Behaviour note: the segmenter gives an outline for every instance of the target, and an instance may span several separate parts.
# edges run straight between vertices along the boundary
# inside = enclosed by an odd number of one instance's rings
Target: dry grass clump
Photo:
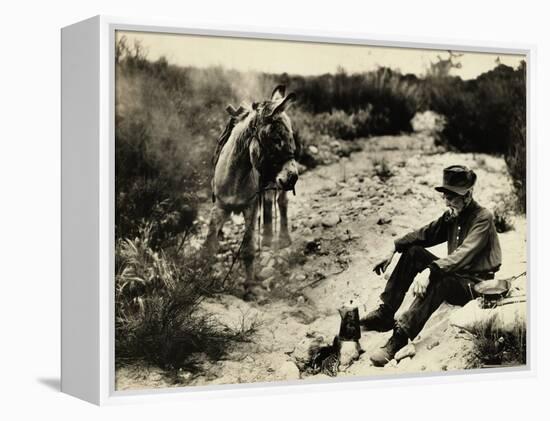
[[[373,159],[374,174],[379,177],[380,180],[384,182],[393,176],[393,172],[390,167],[388,160],[384,157],[380,158]]]
[[[144,229],[139,237],[133,240],[125,239],[118,240],[116,248],[115,337],[116,364],[119,365],[130,362],[142,361],[160,366],[165,369],[178,369],[183,368],[190,371],[198,371],[196,355],[200,354],[208,359],[217,360],[232,348],[235,343],[250,340],[257,327],[257,323],[242,321],[241,325],[234,327],[223,325],[212,315],[201,310],[201,302],[216,291],[218,281],[212,271],[212,265],[197,255],[184,257],[175,254],[174,248],[167,251],[151,249],[150,230]]]
[[[494,317],[490,322],[477,324],[472,330],[474,349],[471,363],[472,367],[481,367],[497,365],[525,365],[527,361],[527,335],[525,323],[521,322],[516,323],[512,331],[503,331],[497,325]]]

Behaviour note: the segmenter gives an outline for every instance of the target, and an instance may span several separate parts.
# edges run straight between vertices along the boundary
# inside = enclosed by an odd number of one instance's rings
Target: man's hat
[[[475,184],[477,177],[474,171],[470,170],[468,167],[460,165],[455,165],[447,167],[443,171],[443,185],[434,188],[440,192],[452,192],[462,196],[466,194]]]

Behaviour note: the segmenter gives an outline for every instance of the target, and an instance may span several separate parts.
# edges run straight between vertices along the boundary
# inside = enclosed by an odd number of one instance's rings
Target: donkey
[[[255,246],[254,241],[255,227],[261,195],[265,192],[270,193],[272,188],[282,192],[278,199],[281,217],[280,244],[288,245],[290,241],[287,223],[287,203],[286,192],[293,190],[298,178],[298,168],[295,160],[296,146],[290,120],[285,111],[295,100],[295,94],[285,95],[285,87],[281,85],[275,88],[269,100],[254,104],[250,107],[241,107],[236,111],[230,105],[227,109],[232,117],[221,138],[214,159],[214,175],[212,181],[212,196],[214,203],[211,213],[208,231],[204,246],[205,252],[212,256],[218,249],[218,235],[231,213],[243,213],[245,221],[245,230],[240,249],[240,255],[245,267],[245,299],[254,299],[253,289],[256,285],[254,271]],[[271,221],[264,226],[265,241],[266,245],[271,243],[272,229]],[[270,194],[264,196],[264,217],[272,215],[266,209],[271,209]]]

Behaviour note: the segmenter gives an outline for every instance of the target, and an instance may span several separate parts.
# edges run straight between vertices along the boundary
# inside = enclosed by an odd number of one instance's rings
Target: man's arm
[[[483,210],[475,219],[471,228],[463,242],[455,251],[448,256],[434,261],[430,266],[436,270],[440,270],[445,273],[454,272],[461,270],[469,264],[479,251],[485,247],[488,241],[493,217],[489,211]]]
[[[448,212],[445,212],[441,217],[427,225],[415,231],[409,233],[395,241],[395,250],[400,253],[404,251],[409,247],[413,245],[416,245],[424,247],[430,247],[447,241],[447,226]]]

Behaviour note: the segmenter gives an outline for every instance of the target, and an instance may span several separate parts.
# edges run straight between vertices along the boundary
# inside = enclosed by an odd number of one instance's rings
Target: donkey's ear
[[[233,117],[239,117],[247,110],[241,105],[236,111],[235,109],[232,105],[228,105],[226,108],[226,111]]]
[[[238,115],[238,111],[236,110],[235,109],[232,105],[228,105],[226,108],[227,113],[231,115],[232,117],[236,117]]]
[[[272,93],[271,98],[271,100],[277,102],[283,99],[285,95],[286,88],[285,85],[280,85],[276,86]]]
[[[291,93],[278,104],[270,115],[271,116],[273,116],[279,113],[286,111],[290,106],[296,99],[296,95],[293,93]]]

